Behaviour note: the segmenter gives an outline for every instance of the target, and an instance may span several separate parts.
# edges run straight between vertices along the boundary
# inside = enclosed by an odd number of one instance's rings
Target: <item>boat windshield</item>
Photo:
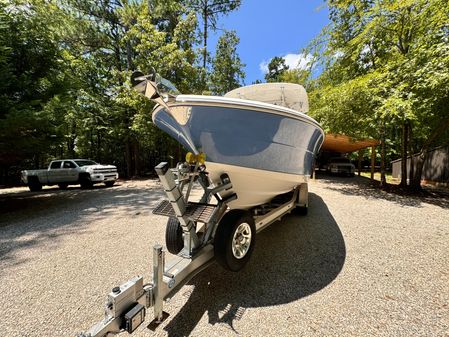
[[[167,94],[171,96],[176,96],[180,94],[180,93],[173,83],[172,83],[168,80],[162,77],[158,74],[156,74],[155,78],[155,82],[157,86],[157,88],[160,94]]]
[[[80,167],[92,165],[97,165],[97,163],[91,160],[75,160],[75,163]]]

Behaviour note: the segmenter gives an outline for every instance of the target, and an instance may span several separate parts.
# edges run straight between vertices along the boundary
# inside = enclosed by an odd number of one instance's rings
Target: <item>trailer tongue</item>
[[[268,203],[249,210],[229,210],[227,203],[238,198],[236,194],[228,193],[226,198],[220,198],[220,192],[232,190],[232,183],[226,173],[221,175],[221,185],[209,187],[203,158],[199,155],[189,154],[186,163],[179,164],[176,170],[169,169],[168,164],[163,162],[155,168],[167,196],[152,212],[169,217],[166,235],[166,244],[169,251],[174,254],[166,261],[164,252],[161,245],[154,245],[153,250],[153,278],[151,283],[144,284],[143,276],[136,276],[120,286],[113,288],[109,294],[105,309],[105,317],[89,330],[78,335],[80,337],[95,337],[112,335],[125,331],[132,333],[143,323],[147,314],[147,309],[153,307],[154,319],[147,327],[153,331],[169,316],[163,309],[163,301],[172,297],[194,276],[216,261],[228,270],[237,271],[244,267],[254,248],[256,232],[260,231],[294,209],[305,215],[308,205],[308,192],[306,183],[302,184],[289,193],[278,196]],[[205,190],[200,202],[189,202],[188,200],[194,181],[198,181]],[[216,199],[216,204],[209,203],[212,196]]]

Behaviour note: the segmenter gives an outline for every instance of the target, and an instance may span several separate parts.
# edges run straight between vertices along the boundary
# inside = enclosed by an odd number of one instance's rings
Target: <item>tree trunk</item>
[[[97,146],[96,144],[97,152],[96,159],[99,163],[100,162],[102,161],[101,154],[102,154],[101,147],[101,136],[100,132],[97,127],[96,139],[97,137]]]
[[[75,158],[74,147],[75,147],[76,131],[76,123],[73,119],[68,127],[68,128],[67,132],[69,137],[67,137],[67,144],[66,142],[67,148],[67,152],[69,157],[71,158]]]
[[[35,169],[40,169],[40,155],[38,154],[37,153],[34,157],[34,163]]]
[[[359,150],[358,153],[358,176],[361,176],[362,158],[363,156],[363,151],[361,150]]]
[[[204,23],[203,30],[204,28],[203,37],[204,38],[203,45],[203,49],[204,47],[203,54],[203,69],[206,70],[207,60],[207,47],[208,27],[208,8],[207,3],[204,4],[203,13],[203,19]]]
[[[421,190],[421,180],[423,168],[425,161],[427,157],[427,149],[422,149],[418,156],[416,156],[416,167],[415,165],[416,171],[414,172],[414,176],[412,181],[410,181],[410,188],[415,191],[417,191]]]
[[[385,142],[386,134],[386,128],[384,120],[382,123],[381,140],[381,174],[380,187],[385,187],[387,183],[386,181],[385,168],[385,158],[386,146]]]
[[[134,140],[134,147],[133,145],[134,153],[134,175],[136,176],[140,176],[140,161],[139,148],[139,144],[137,140]]]
[[[412,126],[410,122],[408,124],[408,134],[409,142],[408,140],[409,151],[409,155],[411,159],[410,166],[409,179],[411,185],[413,180],[414,180],[415,166],[414,153],[412,143]]]
[[[133,173],[132,164],[132,154],[130,140],[128,139],[126,140],[125,151],[126,169],[126,177],[128,178],[132,177]]]
[[[88,159],[93,159],[94,155],[94,150],[93,148],[94,144],[93,137],[93,133],[92,128],[89,133],[90,135],[89,154],[90,158]]]
[[[408,131],[407,124],[405,120],[404,119],[402,125],[401,156],[402,160],[401,161],[401,180],[400,184],[402,187],[406,187],[407,185],[407,149]]]

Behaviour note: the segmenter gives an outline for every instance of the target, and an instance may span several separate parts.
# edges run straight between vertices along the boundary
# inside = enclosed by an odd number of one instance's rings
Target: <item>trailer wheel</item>
[[[302,206],[297,206],[293,211],[292,213],[298,215],[304,215],[304,216],[308,214],[308,207]]]
[[[216,258],[220,265],[229,270],[236,272],[242,269],[249,260],[255,245],[255,239],[256,233],[254,221],[251,215],[247,212],[235,210],[231,210],[222,218],[216,231],[214,241],[214,251]]]
[[[169,217],[168,221],[167,221],[165,237],[167,250],[171,253],[176,255],[183,249],[184,245],[182,228],[179,221],[175,218]]]

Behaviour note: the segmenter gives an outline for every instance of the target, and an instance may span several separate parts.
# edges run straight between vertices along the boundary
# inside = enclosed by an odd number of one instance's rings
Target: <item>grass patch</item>
[[[387,183],[392,184],[396,184],[396,185],[400,183],[400,180],[396,179],[392,177],[391,173],[386,173],[386,179]],[[380,172],[375,172],[374,175],[374,180],[376,180],[380,182],[380,178],[381,176]],[[368,178],[371,178],[371,173],[369,172],[361,172],[361,176]]]

